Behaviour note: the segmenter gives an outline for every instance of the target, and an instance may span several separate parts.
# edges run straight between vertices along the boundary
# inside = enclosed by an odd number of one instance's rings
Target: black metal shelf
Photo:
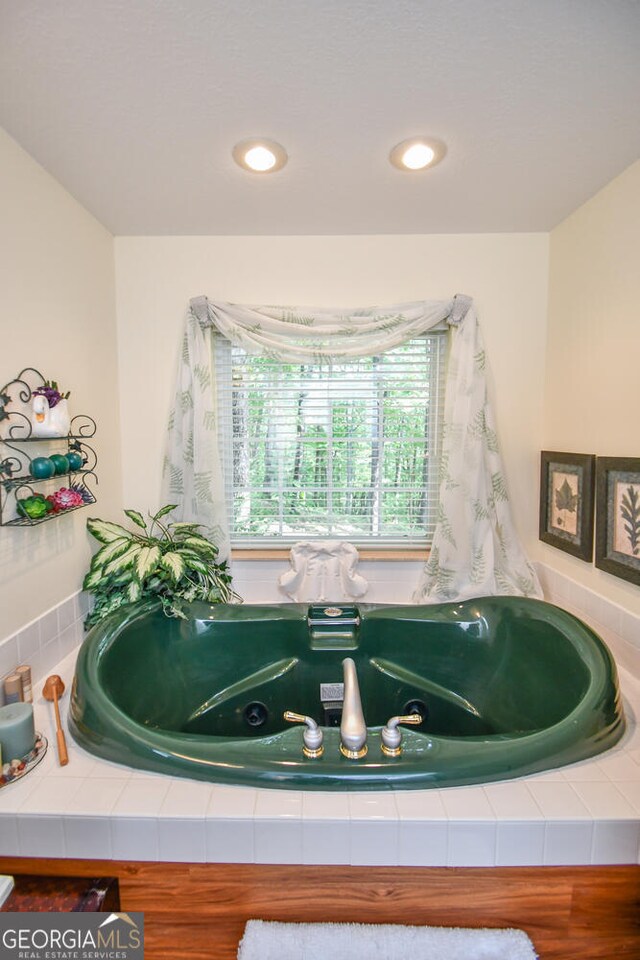
[[[40,518],[20,517],[4,522],[0,525],[7,527],[15,527],[34,526],[46,522],[57,517],[63,516],[84,508],[96,502],[95,498],[75,507],[69,507],[56,513],[51,512]]]
[[[75,511],[96,502],[96,498],[87,481],[98,484],[96,472],[97,456],[94,449],[86,441],[96,434],[97,424],[90,416],[78,415],[72,418],[69,433],[53,437],[32,436],[30,406],[35,392],[45,384],[45,378],[34,368],[26,368],[0,390],[0,525],[17,527],[34,526]],[[75,451],[83,456],[83,466],[76,470],[71,470],[45,478],[35,478],[29,473],[33,458],[23,445],[36,444],[65,446],[66,452]],[[34,486],[56,483],[60,484],[56,489],[76,489],[84,499],[83,503],[38,517],[23,516],[18,511],[19,502],[35,494]],[[80,481],[74,485],[74,478]]]
[[[75,477],[83,475],[91,475],[95,472],[93,470],[79,469],[60,474],[56,474],[46,478],[35,478],[29,475],[14,477],[2,481],[6,490],[13,486],[32,485],[32,486],[59,481],[68,478],[71,480]]]
[[[93,434],[82,435],[80,434],[68,434],[60,437],[48,437],[16,436],[0,437],[0,442],[7,442],[5,441],[24,443],[53,443],[63,441],[69,441],[76,440],[81,441],[85,440],[87,436],[93,436]]]

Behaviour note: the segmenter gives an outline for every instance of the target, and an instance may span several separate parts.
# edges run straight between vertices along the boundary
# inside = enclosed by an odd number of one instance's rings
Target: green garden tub
[[[188,620],[167,619],[154,604],[131,605],[104,620],[88,634],[78,656],[68,720],[73,739],[94,755],[133,767],[196,779],[276,788],[340,790],[413,789],[478,783],[517,777],[589,758],[608,749],[623,735],[624,721],[615,666],[607,647],[591,629],[564,610],[540,601],[509,597],[492,597],[451,604],[419,606],[363,605],[330,617],[305,605],[191,605]],[[360,760],[349,759],[340,753],[342,662],[347,656],[355,661],[368,737],[368,754]],[[285,710],[311,716],[324,731],[324,753],[316,760],[303,755],[302,727],[284,721]],[[392,758],[381,751],[381,730],[392,715],[422,716],[419,725],[403,728],[402,753]]]

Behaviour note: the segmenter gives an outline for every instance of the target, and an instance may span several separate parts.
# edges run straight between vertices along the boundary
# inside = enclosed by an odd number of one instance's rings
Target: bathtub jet
[[[168,619],[155,604],[132,605],[104,620],[89,633],[78,656],[68,724],[74,739],[92,754],[133,767],[203,780],[293,789],[419,789],[508,779],[583,760],[607,750],[622,737],[624,722],[615,666],[607,647],[589,627],[558,607],[526,598],[492,597],[451,604],[423,606],[359,605],[351,625],[325,629],[311,622],[308,605],[286,604],[279,606],[192,604],[188,620]],[[314,727],[319,729],[321,750],[307,744]],[[298,714],[307,725],[291,726],[284,713]],[[409,717],[400,748],[396,725]]]

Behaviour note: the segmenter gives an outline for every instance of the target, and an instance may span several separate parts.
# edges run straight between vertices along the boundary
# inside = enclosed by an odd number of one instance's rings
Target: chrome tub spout
[[[343,659],[344,683],[343,708],[340,730],[341,743],[340,750],[343,755],[350,759],[359,759],[365,756],[367,752],[367,730],[363,713],[355,662],[350,658]]]

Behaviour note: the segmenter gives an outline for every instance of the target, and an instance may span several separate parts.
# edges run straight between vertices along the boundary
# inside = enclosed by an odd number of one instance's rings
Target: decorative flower
[[[61,488],[46,498],[52,503],[54,512],[58,512],[62,510],[84,505],[84,500],[81,494],[75,490],[67,488]]]
[[[41,396],[45,397],[50,408],[55,407],[62,399],[66,399],[70,396],[70,392],[62,393],[59,389],[57,382],[47,380],[42,387],[40,387],[33,391],[33,396]]]
[[[71,482],[69,489],[78,495],[79,495],[83,503],[90,504],[95,502],[92,494],[84,483],[77,483]]]

